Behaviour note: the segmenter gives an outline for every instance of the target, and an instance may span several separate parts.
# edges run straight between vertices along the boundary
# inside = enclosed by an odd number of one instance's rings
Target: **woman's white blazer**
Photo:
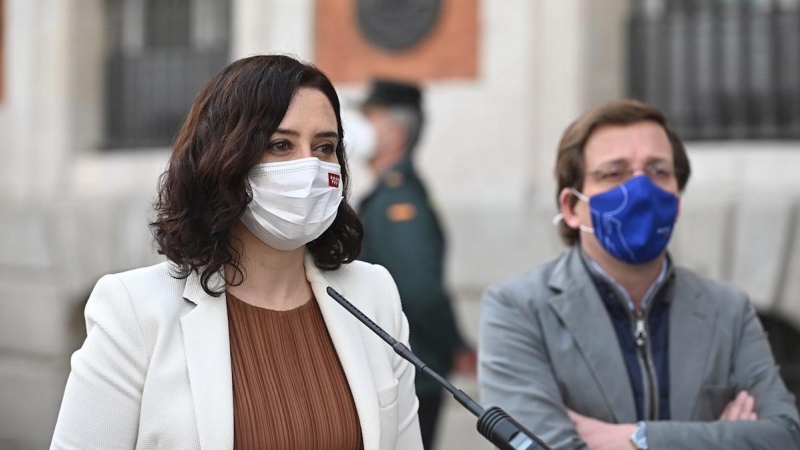
[[[87,339],[71,360],[71,369],[52,442],[51,449],[178,449],[233,450],[233,401],[228,319],[225,295],[213,297],[205,293],[196,274],[180,280],[171,276],[171,263],[162,264],[104,277],[97,284],[86,306]],[[334,271],[322,272],[316,268],[310,256],[306,255],[305,270],[350,387],[358,415],[365,450],[422,450],[417,414],[418,404],[414,388],[414,368],[350,314],[327,294],[326,287],[331,286],[388,332],[407,345],[409,331],[394,281],[384,267],[360,262],[349,263]]]

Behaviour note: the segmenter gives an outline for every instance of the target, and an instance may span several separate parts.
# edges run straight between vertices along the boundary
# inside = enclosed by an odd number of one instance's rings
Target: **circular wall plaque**
[[[399,51],[408,49],[418,43],[432,31],[438,20],[441,8],[441,0],[357,0],[357,11],[359,27],[369,43],[384,49],[392,51]]]

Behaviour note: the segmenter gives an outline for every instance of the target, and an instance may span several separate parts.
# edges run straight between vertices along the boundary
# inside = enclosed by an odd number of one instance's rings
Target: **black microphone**
[[[393,348],[396,353],[416,367],[420,371],[433,379],[450,392],[457,401],[478,418],[477,427],[478,432],[501,450],[552,450],[545,443],[515,420],[499,407],[492,407],[485,410],[466,394],[430,368],[407,347],[387,333],[340,294],[331,287],[327,287],[327,293],[342,306]]]

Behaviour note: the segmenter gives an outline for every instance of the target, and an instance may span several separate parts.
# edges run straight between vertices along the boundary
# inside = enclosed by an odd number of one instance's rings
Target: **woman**
[[[178,136],[168,169],[162,176],[153,229],[158,249],[169,261],[155,266],[101,278],[86,305],[87,339],[75,354],[51,448],[154,449],[421,449],[413,381],[415,370],[325,293],[330,285],[388,331],[407,343],[408,327],[393,280],[383,267],[357,262],[363,228],[346,200],[348,181],[338,98],[328,78],[315,68],[285,56],[257,56],[234,62],[209,82],[196,99]]]

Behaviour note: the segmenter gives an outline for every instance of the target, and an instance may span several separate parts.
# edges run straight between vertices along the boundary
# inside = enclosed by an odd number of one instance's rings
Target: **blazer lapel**
[[[701,293],[701,288],[691,284],[691,280],[677,271],[669,316],[669,351],[670,401],[671,420],[692,421],[708,364],[714,333],[716,312],[710,303],[697,300]]]
[[[327,277],[314,265],[313,258],[306,254],[305,265],[307,278],[310,283],[346,377],[353,397],[361,428],[364,450],[378,450],[380,445],[380,424],[379,407],[375,386],[362,336],[362,324],[326,293],[326,289],[329,285],[346,297],[348,293],[346,286],[341,286],[331,277]]]
[[[202,289],[198,274],[192,273],[187,279],[183,298],[196,304],[195,308],[181,319],[181,324],[186,362],[195,410],[200,445],[203,450],[231,450],[233,446],[233,407],[232,376],[227,309],[225,295],[216,298],[209,295]],[[221,282],[221,277],[217,276],[217,282]]]
[[[628,375],[615,332],[607,312],[586,270],[577,249],[568,253],[556,267],[549,281],[549,286],[563,293],[550,299],[550,305],[563,322],[573,337],[580,352],[586,361],[592,375],[600,387],[612,417],[619,423],[632,423],[636,421],[636,409],[631,389],[628,380]]]

